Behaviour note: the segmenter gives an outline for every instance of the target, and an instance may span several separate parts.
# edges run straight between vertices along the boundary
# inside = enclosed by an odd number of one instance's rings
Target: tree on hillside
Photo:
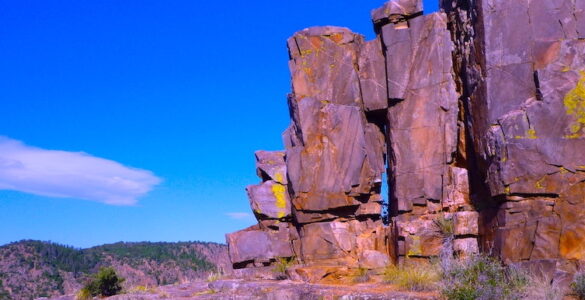
[[[79,299],[86,299],[97,296],[102,296],[106,297],[115,295],[119,293],[122,289],[121,285],[125,279],[117,275],[115,270],[110,267],[105,268],[101,268],[99,272],[93,275],[92,277],[86,284],[79,293],[78,296]]]

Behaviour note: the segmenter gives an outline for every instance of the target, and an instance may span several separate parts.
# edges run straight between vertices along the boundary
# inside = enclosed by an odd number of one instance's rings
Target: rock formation
[[[499,256],[505,263],[520,262],[530,267],[537,266],[561,279],[573,273],[585,257],[585,85],[585,2],[578,0],[441,0],[442,12],[424,15],[421,0],[393,0],[371,12],[376,36],[371,42],[343,27],[314,27],[297,32],[288,41],[293,90],[288,99],[292,123],[283,135],[286,152],[256,152],[257,172],[263,183],[247,188],[258,225],[227,235],[231,259],[236,268],[267,266],[282,258],[293,258],[303,264],[296,272],[303,275],[306,269],[349,268],[380,268],[405,258],[426,259],[447,250],[462,256],[480,252]],[[445,243],[440,222],[453,222],[453,243]],[[388,199],[389,220],[385,223],[381,214],[384,198]],[[387,173],[390,194],[382,195],[382,176]]]

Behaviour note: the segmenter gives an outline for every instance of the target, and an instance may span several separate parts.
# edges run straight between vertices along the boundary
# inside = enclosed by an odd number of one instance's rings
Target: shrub
[[[360,267],[360,268],[355,269],[354,273],[352,275],[354,284],[355,283],[364,283],[368,281],[369,281],[368,269]]]
[[[579,273],[575,274],[573,282],[571,284],[571,288],[579,300],[585,300],[585,272],[577,272]]]
[[[93,298],[90,291],[86,288],[85,287],[83,288],[77,292],[76,296],[76,300],[88,300]]]
[[[497,260],[489,257],[476,255],[460,261],[454,261],[448,270],[444,270],[443,275],[442,292],[445,297],[450,300],[460,300],[483,299],[487,300],[518,299],[522,297],[525,286],[528,284],[528,277],[522,272],[514,268],[506,268]]]
[[[412,291],[418,291],[431,290],[436,288],[436,284],[440,279],[440,272],[435,264],[418,264],[407,262],[405,264],[397,266],[393,265],[389,265],[384,272],[384,281],[397,285],[401,289]]]
[[[276,261],[273,271],[274,272],[278,274],[277,278],[282,280],[288,278],[287,274],[286,276],[286,272],[294,263],[294,257],[278,257]]]
[[[218,271],[213,271],[209,273],[206,280],[208,282],[213,282],[218,280],[222,278],[223,276],[222,272]]]
[[[98,273],[94,274],[92,277],[80,291],[78,294],[78,299],[89,299],[87,298],[82,298],[89,296],[89,298],[97,296],[104,296],[106,297],[115,295],[121,292],[122,288],[121,284],[123,283],[125,279],[118,276],[113,268],[109,267],[100,269]]]
[[[563,300],[564,292],[558,284],[559,283],[554,282],[547,276],[536,274],[529,276],[529,281],[527,286],[525,290],[524,299],[529,300]]]
[[[444,236],[447,237],[453,236],[454,232],[454,224],[453,219],[448,219],[443,215],[441,215],[434,220],[433,221],[434,223],[439,229]]]

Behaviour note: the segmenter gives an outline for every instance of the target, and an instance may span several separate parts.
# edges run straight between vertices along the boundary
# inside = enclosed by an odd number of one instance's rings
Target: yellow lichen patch
[[[535,129],[531,128],[529,128],[526,132],[524,136],[520,136],[518,135],[513,138],[517,139],[537,139],[538,137],[536,134],[536,133]]]
[[[303,58],[313,53],[313,50],[312,49],[309,49],[305,50],[301,50],[301,57],[303,57]]]
[[[509,194],[511,193],[511,189],[510,186],[505,186],[504,190],[505,194]]]
[[[581,76],[575,88],[568,92],[565,96],[563,101],[565,108],[567,114],[574,117],[575,119],[569,128],[570,134],[564,137],[570,139],[575,139],[581,137],[581,133],[585,127],[585,72],[581,71],[580,74]]]
[[[562,68],[561,71],[562,72],[564,72],[565,73],[570,71],[571,70],[570,66],[566,66]]]
[[[315,79],[315,75],[313,69],[309,67],[303,67],[303,70],[305,74],[306,74],[308,78],[311,83],[314,83],[316,78]]]
[[[285,215],[286,201],[286,190],[285,186],[277,183],[275,183],[272,187],[272,191],[276,201],[275,205],[277,209],[278,207],[277,217],[282,219]],[[282,174],[278,173],[275,174],[275,179],[278,181],[282,182],[283,178]]]
[[[535,186],[535,187],[539,189],[543,189],[546,187],[542,185],[544,184],[543,183],[545,179],[545,177],[541,178],[540,180],[536,181]]]
[[[408,257],[413,256],[418,256],[422,254],[421,241],[420,236],[411,236],[412,242],[407,253],[407,255]]]
[[[536,136],[536,132],[533,128],[529,128],[531,129],[528,129],[526,136],[529,139],[537,139],[538,137]]]
[[[570,171],[566,169],[567,168],[561,167],[558,169],[561,171],[558,171],[562,174],[568,173]]]

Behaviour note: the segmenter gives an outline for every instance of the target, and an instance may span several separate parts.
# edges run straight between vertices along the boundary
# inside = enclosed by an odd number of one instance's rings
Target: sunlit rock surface
[[[329,275],[346,268],[379,269],[407,258],[424,260],[448,252],[463,256],[480,252],[498,256],[506,263],[521,263],[529,267],[539,266],[557,280],[566,281],[585,259],[585,44],[585,2],[577,0],[440,0],[441,12],[423,15],[422,0],[393,0],[372,11],[372,20],[377,37],[370,41],[344,27],[315,27],[298,31],[287,41],[293,87],[288,99],[292,124],[283,133],[285,152],[257,152],[258,170],[262,183],[248,188],[252,208],[259,222],[257,226],[228,235],[232,261],[237,268],[271,266],[285,258],[298,265],[291,277],[312,282],[327,280]],[[383,173],[388,177],[388,194],[382,194]],[[267,243],[247,243],[247,235]],[[381,216],[385,206],[388,218]],[[444,243],[449,236],[453,243]]]

